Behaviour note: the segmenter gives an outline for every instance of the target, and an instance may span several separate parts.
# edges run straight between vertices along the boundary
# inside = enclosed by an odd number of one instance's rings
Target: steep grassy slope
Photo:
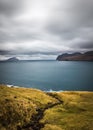
[[[43,92],[39,90],[23,88],[9,88],[3,85],[1,85],[0,88],[0,130],[15,130],[20,127],[29,123],[31,119],[32,115],[37,113],[37,109],[40,108],[40,109],[44,107],[45,107],[45,105],[53,102],[53,103],[57,101],[51,97],[50,97]]]
[[[93,130],[93,93],[91,92],[66,92],[54,93],[56,92],[50,93],[46,93],[36,89],[18,88],[9,88],[4,85],[0,85],[0,130]]]

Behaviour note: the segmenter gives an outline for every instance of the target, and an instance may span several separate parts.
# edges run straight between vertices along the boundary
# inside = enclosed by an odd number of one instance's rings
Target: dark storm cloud
[[[79,43],[79,48],[84,49],[88,49],[93,50],[93,41],[84,41],[86,42]]]
[[[10,54],[10,51],[0,50],[0,55],[5,55]]]
[[[26,50],[25,52],[19,51],[21,52],[14,51],[10,51],[0,50],[0,55],[30,55],[30,56],[39,54],[46,55],[55,55],[59,54],[59,50],[58,52],[56,51],[52,52],[54,51],[48,52],[50,51],[42,51],[44,50],[40,51],[31,51],[27,52]]]
[[[19,12],[21,7],[22,1],[22,0],[17,1],[15,0],[0,0],[0,15],[4,15],[4,16],[8,17],[12,15],[12,16]]]
[[[54,56],[64,52],[79,51],[89,50],[93,49],[93,1],[91,0],[50,0],[18,0],[20,1],[12,0],[0,0],[0,51],[1,49],[0,54],[1,56],[8,55],[20,55],[27,56],[25,55],[34,56],[40,56],[39,58],[45,55],[46,56],[54,55]]]

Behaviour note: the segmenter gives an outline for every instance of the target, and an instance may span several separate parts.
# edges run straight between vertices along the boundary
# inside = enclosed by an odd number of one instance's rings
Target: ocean
[[[0,84],[8,84],[16,86],[34,88],[40,89],[44,91],[73,91],[93,91],[93,62],[89,62],[69,61],[24,61],[20,62],[1,62],[0,65]]]

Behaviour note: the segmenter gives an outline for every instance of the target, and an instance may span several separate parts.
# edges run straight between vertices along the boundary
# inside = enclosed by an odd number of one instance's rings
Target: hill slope
[[[70,54],[66,53],[63,54],[58,56],[57,59],[59,61],[93,61],[93,51],[90,51],[83,54],[79,53],[74,53]]]
[[[93,126],[93,93],[91,92],[65,92],[55,93],[57,92],[50,93],[46,93],[42,91],[36,89],[22,88],[16,88],[12,87],[10,88],[4,85],[0,85],[0,130],[80,130],[84,129],[85,130],[92,130]]]

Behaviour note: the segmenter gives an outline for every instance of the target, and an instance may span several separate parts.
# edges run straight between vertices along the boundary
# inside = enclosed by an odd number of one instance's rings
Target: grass
[[[31,116],[37,112],[36,109],[41,108],[43,108],[46,104],[54,102],[56,102],[56,100],[51,97],[50,97],[43,92],[39,90],[23,88],[9,88],[3,85],[0,85],[0,130],[2,129],[2,130],[4,129],[9,130],[7,129],[12,130],[16,130],[18,126],[21,126],[27,124],[29,121],[30,123]]]
[[[45,108],[48,104],[54,104],[60,101],[56,100],[59,99],[64,103],[57,105],[56,105],[51,108],[49,108],[44,111],[44,115],[40,121],[40,123],[42,123],[44,124],[44,128],[41,129],[44,130],[93,130],[93,92],[81,92],[77,91],[63,92],[57,93],[55,92],[48,94],[42,91],[36,89],[24,88],[13,88],[15,87],[10,88],[4,85],[0,85],[0,130],[17,130],[17,128],[28,124],[32,121],[31,118],[31,117],[37,113],[37,109],[41,109]]]
[[[61,105],[59,105],[50,109],[49,109],[46,111],[45,111],[43,119],[40,121],[48,125],[51,125],[51,127],[56,125],[57,126],[61,129],[64,130],[93,130],[93,92],[59,92],[61,93],[57,93],[58,97],[60,97],[60,99],[62,99],[64,103]],[[41,130],[47,130],[47,127],[46,127]],[[52,129],[53,128],[49,129],[52,130]]]

